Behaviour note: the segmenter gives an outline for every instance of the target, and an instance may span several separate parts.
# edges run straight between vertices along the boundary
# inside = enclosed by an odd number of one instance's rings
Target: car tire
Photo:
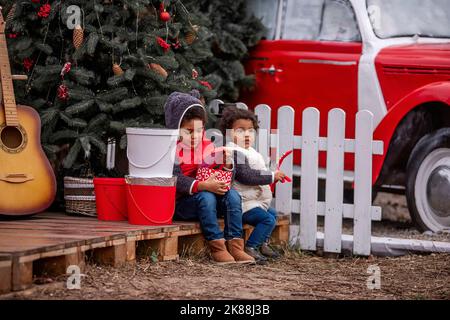
[[[418,229],[422,231],[431,231],[435,232],[450,228],[450,128],[443,128],[428,134],[421,138],[414,147],[407,164],[406,175],[406,196],[408,206],[412,220]]]

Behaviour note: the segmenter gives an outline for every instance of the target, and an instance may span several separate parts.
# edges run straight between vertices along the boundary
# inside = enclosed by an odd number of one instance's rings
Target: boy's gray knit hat
[[[200,100],[200,95],[199,91],[195,89],[188,93],[176,92],[171,93],[168,98],[166,102],[164,107],[165,111],[165,124],[168,129],[179,129],[183,117],[187,110],[194,106],[198,106],[202,108],[206,115],[206,111]]]

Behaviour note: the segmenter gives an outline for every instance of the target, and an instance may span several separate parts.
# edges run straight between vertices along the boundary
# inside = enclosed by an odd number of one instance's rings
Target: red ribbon
[[[275,170],[279,170],[282,164],[286,157],[290,155],[293,151],[294,150],[290,150],[286,152],[280,157],[280,158],[277,165],[277,169]],[[287,181],[288,182],[292,182],[292,180],[290,177],[286,176],[279,182],[283,183]],[[276,182],[275,182],[270,185],[273,193],[274,189]]]

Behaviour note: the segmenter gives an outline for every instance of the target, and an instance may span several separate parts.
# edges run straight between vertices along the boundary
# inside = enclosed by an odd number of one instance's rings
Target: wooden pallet
[[[0,254],[0,294],[3,293],[11,291],[11,286],[12,266],[12,259],[11,255],[7,254]]]
[[[68,266],[77,264],[83,272],[87,258],[92,259],[95,263],[117,266],[127,263],[133,263],[138,255],[154,256],[160,261],[178,260],[179,255],[187,250],[191,252],[198,252],[206,249],[199,223],[191,222],[175,222],[171,225],[163,226],[143,226],[131,225],[126,222],[107,222],[88,217],[69,216],[61,213],[42,213],[24,220],[16,220],[0,221],[0,293],[26,289],[32,285],[34,276],[45,275],[53,276],[65,274]],[[272,235],[273,243],[287,243],[289,236],[289,217],[279,217],[277,225]],[[252,226],[244,225],[245,239],[249,236]],[[220,221],[222,228],[224,221]]]

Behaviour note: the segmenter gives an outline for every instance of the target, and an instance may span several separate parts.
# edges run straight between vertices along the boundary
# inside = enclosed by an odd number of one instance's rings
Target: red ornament
[[[68,87],[66,85],[62,84],[59,87],[58,85],[57,94],[58,98],[61,100],[67,100],[69,97]]]
[[[164,52],[166,52],[170,49],[170,45],[163,39],[161,37],[157,37],[156,39],[159,46],[161,46],[164,50]]]
[[[12,39],[13,38],[17,38],[18,34],[19,33],[10,33],[7,35],[9,36],[7,37]]]
[[[31,0],[32,2],[37,4],[40,3],[40,0]]]
[[[168,22],[171,18],[170,14],[166,11],[164,9],[164,11],[160,13],[159,17],[161,21],[166,22]]]
[[[61,77],[65,77],[63,76],[68,73],[71,69],[71,62],[66,62],[61,70],[62,71],[60,73]]]
[[[23,66],[26,71],[29,72],[34,63],[34,61],[33,60],[29,58],[25,58],[23,61]]]
[[[195,79],[198,77],[198,72],[194,69],[192,69],[192,78]]]
[[[210,90],[211,90],[213,89],[211,84],[209,82],[205,81],[199,81],[200,84],[206,87]]]
[[[41,6],[37,15],[42,18],[47,18],[49,15],[51,11],[51,6],[49,4],[45,4]]]

